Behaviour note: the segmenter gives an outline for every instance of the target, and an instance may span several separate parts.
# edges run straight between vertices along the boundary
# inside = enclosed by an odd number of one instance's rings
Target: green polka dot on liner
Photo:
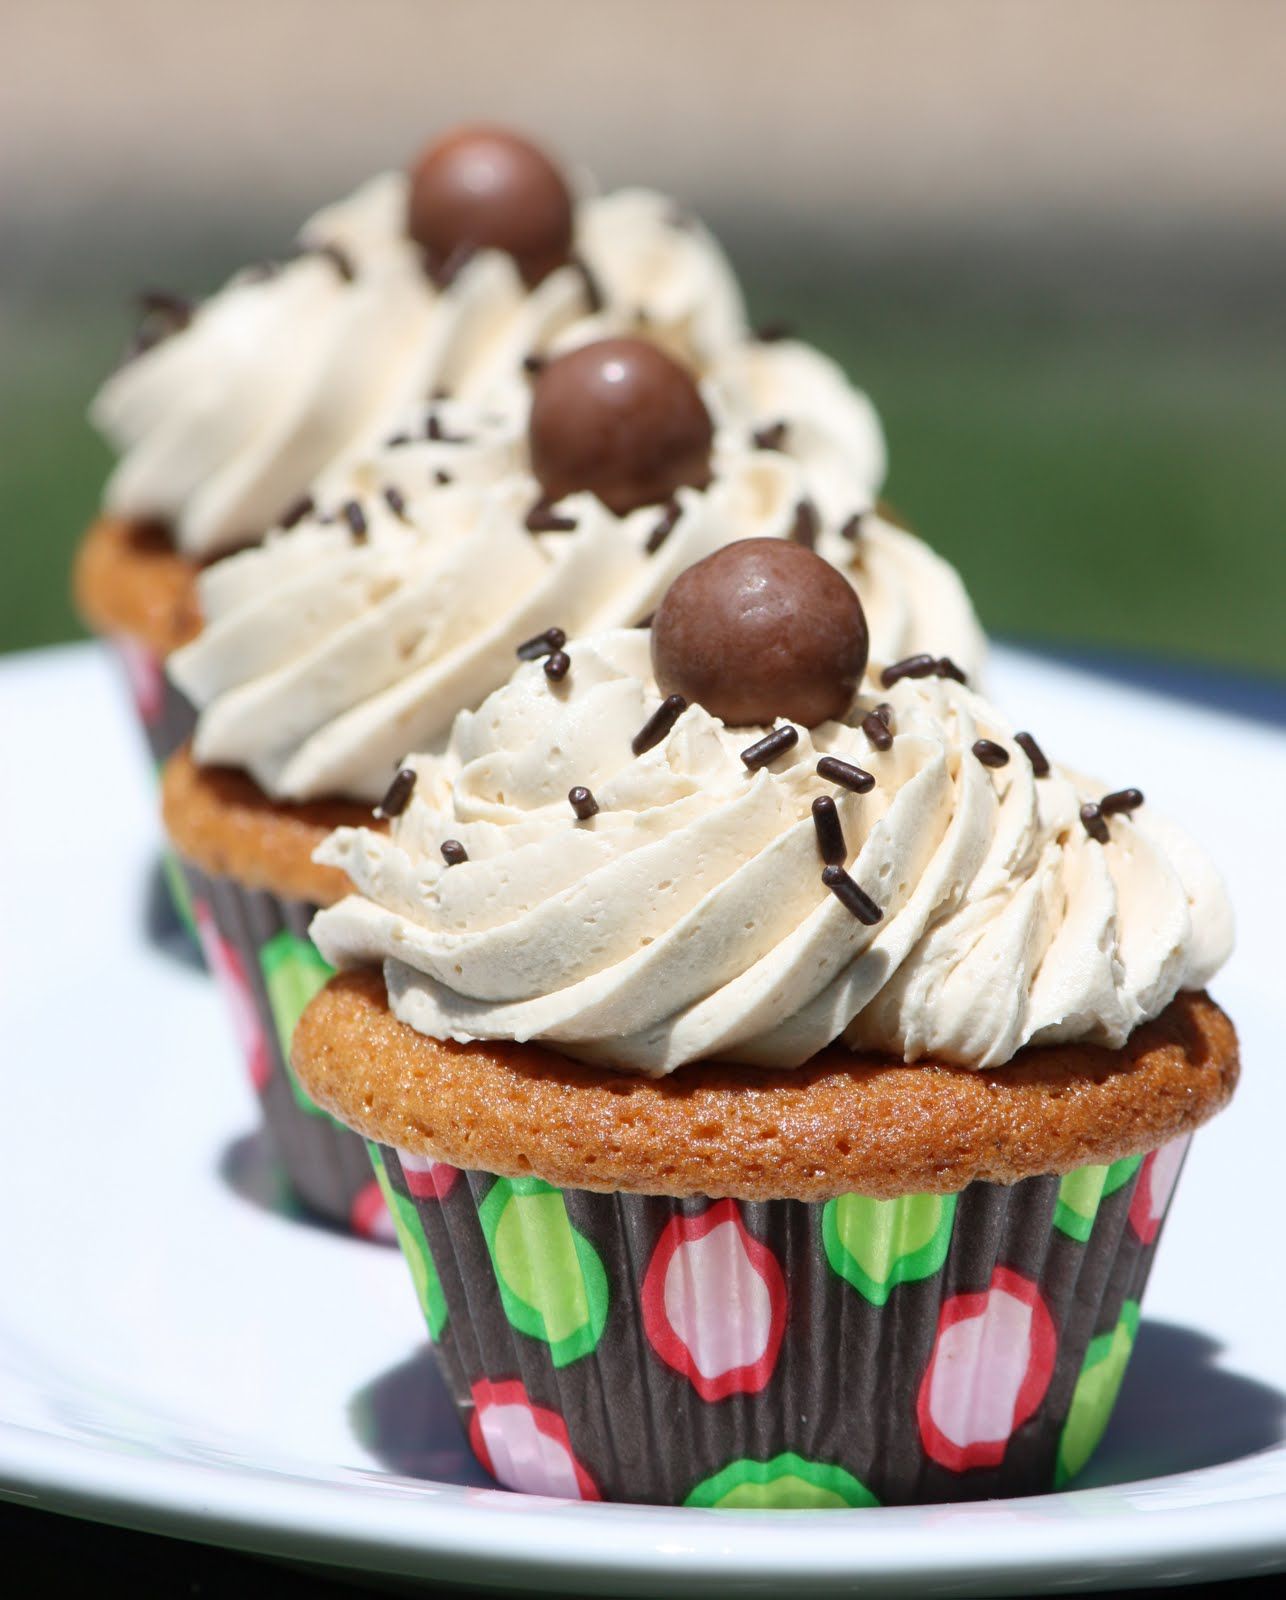
[[[390,1181],[378,1146],[368,1142],[367,1148],[403,1253],[409,1267],[431,1339],[438,1342],[448,1318],[447,1302],[414,1202],[394,1189]]]
[[[290,1064],[290,1045],[294,1030],[305,1007],[334,973],[311,941],[283,928],[261,947],[259,959],[283,1061],[295,1100],[301,1109],[312,1115],[328,1115],[307,1094],[299,1083]]]
[[[885,1201],[848,1193],[826,1203],[822,1217],[823,1242],[830,1267],[875,1306],[884,1306],[896,1284],[929,1278],[941,1268],[949,1248],[956,1207],[956,1196],[911,1195]]]
[[[1096,1337],[1089,1344],[1059,1443],[1054,1487],[1060,1488],[1083,1469],[1101,1440],[1111,1416],[1135,1341],[1140,1319],[1139,1302],[1126,1300],[1115,1328]]]
[[[595,1247],[571,1226],[562,1193],[540,1179],[497,1179],[478,1210],[507,1320],[518,1330],[548,1345],[553,1365],[559,1369],[589,1354],[598,1346],[606,1321],[610,1295],[606,1271]]]
[[[685,1506],[725,1509],[841,1509],[878,1506],[879,1502],[860,1480],[839,1465],[808,1460],[792,1452],[784,1452],[766,1461],[744,1458],[731,1462],[719,1472],[697,1484],[685,1498]]]
[[[1065,1234],[1081,1242],[1089,1239],[1102,1200],[1122,1187],[1135,1175],[1141,1163],[1141,1157],[1133,1155],[1108,1165],[1093,1165],[1078,1169],[1064,1176],[1060,1185],[1053,1224]]]

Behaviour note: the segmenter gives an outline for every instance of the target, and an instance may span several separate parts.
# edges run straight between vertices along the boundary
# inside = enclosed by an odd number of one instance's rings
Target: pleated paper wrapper
[[[268,892],[248,889],[230,879],[210,877],[185,861],[183,871],[197,935],[230,1014],[233,1030],[258,1098],[268,1141],[296,1196],[309,1211],[361,1236],[393,1241],[392,1225],[363,1140],[310,1100],[289,1064],[289,1043],[300,1013],[333,972],[308,938],[308,927],[318,907],[308,902],[283,899]]]
[[[1090,1458],[1109,1418],[1138,1329],[1141,1296],[1187,1139],[1140,1157],[1006,1186],[977,1182],[956,1195],[875,1200],[850,1194],[822,1203],[685,1199],[555,1189],[537,1178],[504,1179],[370,1146],[441,1369],[479,1461],[505,1487],[551,1496],[708,1507],[850,1507],[963,1500],[1044,1492],[1070,1482]]]

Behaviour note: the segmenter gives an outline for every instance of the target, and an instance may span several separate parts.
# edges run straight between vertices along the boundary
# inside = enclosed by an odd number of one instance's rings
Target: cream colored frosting
[[[118,515],[166,521],[181,553],[202,561],[260,537],[318,477],[367,456],[412,402],[442,389],[465,399],[488,393],[530,353],[542,351],[575,321],[617,333],[643,324],[700,368],[745,328],[740,290],[720,247],[699,223],[679,216],[668,198],[640,188],[583,200],[577,205],[575,247],[604,303],[593,313],[583,271],[564,266],[528,291],[508,256],[493,251],[477,254],[442,291],[425,274],[420,250],[404,233],[407,179],[386,173],[312,218],[299,235],[306,251],[267,276],[244,271],[199,307],[187,326],[124,365],[101,387],[91,419],[122,456],[104,492],[106,506]],[[323,251],[336,245],[351,273]]]
[[[1103,790],[1057,767],[1040,779],[1004,721],[979,695],[948,679],[907,680],[866,697],[847,722],[825,722],[767,768],[749,772],[739,756],[764,730],[726,727],[697,706],[687,707],[662,743],[636,757],[630,741],[658,704],[645,631],[614,631],[572,646],[569,676],[553,688],[537,664],[525,665],[475,713],[460,716],[445,754],[411,759],[418,783],[391,835],[344,828],[324,843],[316,858],[347,871],[359,891],[315,919],[312,936],[336,966],[384,962],[392,1009],[401,1020],[434,1038],[543,1040],[571,1054],[654,1076],[706,1057],[791,1068],[836,1039],[912,1061],[926,1056],[981,1067],[1005,1063],[1026,1044],[1081,1039],[1116,1047],[1182,989],[1204,986],[1231,949],[1231,911],[1211,866],[1188,840],[1148,808],[1110,819],[1106,846],[1088,836],[1077,810]],[[847,845],[847,871],[884,914],[867,927],[823,885],[811,800],[833,794]],[[818,777],[818,755],[836,755],[873,773],[876,786],[862,797]],[[888,752],[875,751],[857,723],[877,698],[892,704],[895,737]],[[578,822],[566,798],[573,784],[590,788],[599,813]],[[980,737],[1000,743],[1011,758],[1000,768],[984,765],[971,748]],[[468,861],[447,868],[439,847],[449,837],[465,845]]]
[[[339,795],[375,800],[405,752],[442,750],[457,712],[474,706],[510,677],[518,643],[554,625],[573,636],[645,621],[680,571],[733,539],[790,535],[805,500],[818,507],[818,551],[849,576],[864,600],[877,664],[925,650],[949,655],[970,674],[980,671],[985,644],[957,573],[915,537],[868,512],[855,539],[839,530],[870,503],[876,485],[844,469],[849,458],[870,473],[883,469],[882,442],[866,397],[844,386],[831,362],[802,346],[770,345],[715,363],[705,391],[716,425],[712,484],[679,492],[675,514],[653,505],[619,518],[589,493],[570,496],[552,509],[573,525],[564,531],[530,533],[525,522],[539,491],[525,466],[526,383],[516,382],[492,410],[444,401],[431,409],[439,437],[427,439],[423,406],[395,442],[319,494],[319,515],[207,570],[199,584],[206,629],[168,663],[172,678],[200,710],[194,748],[199,761],[242,766],[275,798],[297,800]],[[754,430],[788,416],[781,448],[759,448]],[[360,505],[364,532],[355,538],[340,508]]]

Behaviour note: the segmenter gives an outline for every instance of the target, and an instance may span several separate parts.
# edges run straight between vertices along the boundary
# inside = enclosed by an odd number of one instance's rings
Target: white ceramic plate
[[[1117,1416],[1083,1489],[1019,1502],[829,1513],[735,1513],[559,1503],[492,1490],[471,1459],[429,1361],[407,1275],[395,1252],[332,1234],[289,1214],[253,1133],[256,1118],[213,993],[198,970],[147,929],[147,888],[157,840],[151,793],[118,687],[95,649],[75,646],[0,662],[0,1061],[0,1493],[19,1501],[286,1557],[390,1574],[560,1591],[750,1593],[1001,1593],[1214,1577],[1286,1566],[1286,1299],[1281,1268],[1286,1077],[1275,1037],[1283,1016],[1282,933],[1286,733],[1006,651],[997,662],[998,697],[1059,756],[1118,783],[1136,783],[1190,825],[1226,870],[1240,914],[1240,949],[1216,990],[1242,1030],[1246,1077],[1233,1109],[1197,1138],[1149,1292],[1143,1328]]]

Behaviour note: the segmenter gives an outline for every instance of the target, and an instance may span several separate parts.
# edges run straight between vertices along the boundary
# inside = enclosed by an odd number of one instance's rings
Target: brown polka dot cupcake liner
[[[1140,1302],[1188,1140],[1187,1134],[1146,1155],[1004,1185],[977,1180],[955,1195],[913,1194],[882,1200],[847,1193],[822,1202],[685,1198],[556,1188],[536,1177],[498,1177],[372,1144],[372,1155],[440,1365],[477,1458],[505,1487],[566,1498],[712,1507],[842,1508],[1039,1494],[1069,1483],[1089,1460],[1107,1425],[1139,1327]]]
[[[267,1139],[297,1198],[310,1213],[363,1237],[392,1241],[392,1227],[362,1139],[334,1119],[309,1097],[289,1065],[289,1041],[301,1011],[332,973],[308,938],[307,929],[318,908],[310,902],[284,899],[266,891],[246,888],[231,879],[211,877],[185,861],[181,866],[196,935],[227,1008],[236,1040],[258,1100]]]

